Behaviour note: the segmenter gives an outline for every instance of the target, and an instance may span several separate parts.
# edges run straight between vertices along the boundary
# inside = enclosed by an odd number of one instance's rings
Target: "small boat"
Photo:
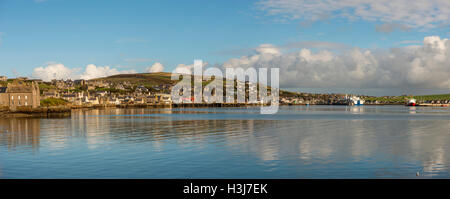
[[[409,106],[417,106],[417,104],[416,99],[410,99],[407,103],[406,105]]]

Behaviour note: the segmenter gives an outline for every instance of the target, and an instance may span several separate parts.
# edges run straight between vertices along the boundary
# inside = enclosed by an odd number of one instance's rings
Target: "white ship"
[[[360,99],[362,98],[355,96],[353,96],[349,98],[349,105],[363,105],[365,101],[366,100]]]

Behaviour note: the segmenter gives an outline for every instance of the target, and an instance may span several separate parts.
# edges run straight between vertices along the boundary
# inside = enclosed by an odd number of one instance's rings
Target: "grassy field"
[[[450,94],[442,94],[438,95],[426,95],[418,96],[414,96],[414,98],[420,101],[435,101],[439,100],[440,101],[445,100],[443,101],[448,100],[450,100]]]
[[[66,100],[59,98],[46,98],[48,99],[41,100],[40,105],[46,107],[58,106],[62,106],[67,105],[68,102]]]
[[[379,97],[365,97],[364,99],[367,101],[376,101],[381,102],[396,103],[400,103],[404,102],[409,99],[413,98],[419,101],[443,101],[450,100],[450,94],[440,94],[438,95],[428,95],[408,96],[399,96]]]
[[[39,88],[41,93],[45,91],[53,90],[57,90],[58,88],[55,86],[48,83],[39,83]]]
[[[387,96],[383,97],[365,97],[364,100],[373,102],[376,101],[383,103],[401,103],[405,102],[406,98],[405,96]]]

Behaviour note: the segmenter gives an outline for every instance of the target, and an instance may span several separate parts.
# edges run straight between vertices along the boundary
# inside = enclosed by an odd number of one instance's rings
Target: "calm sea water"
[[[70,118],[42,119],[28,119],[22,118],[0,119],[0,178],[450,178],[450,109],[437,107],[371,106],[352,107],[342,106],[297,106],[293,107],[281,107],[277,115],[259,115],[259,108],[154,109],[75,110]]]

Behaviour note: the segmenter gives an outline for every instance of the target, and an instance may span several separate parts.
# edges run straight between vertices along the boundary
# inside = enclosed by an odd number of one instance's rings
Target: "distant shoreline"
[[[6,111],[4,110],[0,111],[0,118],[51,118],[66,117],[70,117],[72,110],[81,110],[86,109],[90,110],[113,109],[131,109],[142,108],[149,109],[172,108],[216,108],[249,107],[258,107],[263,105],[257,104],[212,104],[203,103],[199,104],[173,104],[169,105],[153,104],[138,104],[116,105],[103,105],[81,106],[71,106],[49,107],[42,107],[34,109],[26,109],[11,111]],[[348,106],[350,105],[341,105],[319,104],[280,104],[280,106]],[[422,105],[417,105],[417,107],[450,107],[450,104],[424,104]],[[390,104],[367,104],[361,106],[405,106],[403,104],[398,103],[396,104],[392,103]],[[351,107],[362,107],[360,106],[350,106]]]

